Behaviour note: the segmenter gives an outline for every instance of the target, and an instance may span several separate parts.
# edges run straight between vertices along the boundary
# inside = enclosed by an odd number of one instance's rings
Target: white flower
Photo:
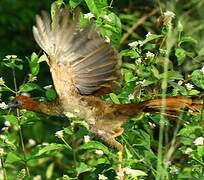
[[[120,180],[124,178],[124,174],[121,172],[117,172],[116,175],[117,173],[116,179]]]
[[[142,85],[147,81],[145,79],[141,81],[137,81],[139,82],[137,83]]]
[[[2,148],[0,148],[0,156],[2,156],[4,152],[4,149]]]
[[[153,34],[150,32],[149,31],[146,35],[146,39],[147,38],[151,35]]]
[[[62,130],[58,131],[55,133],[55,136],[62,138],[64,134],[64,131]]]
[[[18,57],[15,55],[8,55],[4,57],[8,58],[6,59],[14,59]]]
[[[0,109],[7,109],[9,107],[3,102],[1,103],[0,104]]]
[[[37,77],[32,75],[33,74],[28,74],[29,78],[30,81],[34,81],[37,80]]]
[[[204,74],[204,66],[203,66],[200,71]]]
[[[84,14],[84,18],[89,19],[93,18],[94,17],[95,17],[93,13],[89,12],[91,13]]]
[[[140,58],[139,57],[136,61],[136,63],[142,63],[142,59]]]
[[[167,54],[167,50],[163,49],[159,49],[159,52],[162,54]]]
[[[4,124],[5,126],[10,127],[11,125],[12,124],[8,121],[5,121]]]
[[[99,155],[103,155],[105,153],[101,150],[96,150],[95,153]]]
[[[32,139],[30,139],[29,138],[28,143],[33,146],[36,145],[36,141]]]
[[[103,37],[105,38],[105,42],[110,43],[110,38],[107,36]]]
[[[185,154],[189,154],[194,151],[193,150],[192,148],[187,148],[184,153]]]
[[[170,161],[166,161],[163,163],[167,166],[169,166],[173,163]]]
[[[133,94],[129,94],[128,97],[129,100],[131,100],[135,99]]]
[[[178,169],[175,167],[170,167],[170,169],[169,173],[172,174],[178,174]]]
[[[163,13],[166,17],[168,17],[172,19],[175,18],[175,13],[171,11],[167,11]]]
[[[52,88],[54,86],[52,85],[49,85],[42,87],[47,90],[48,89]]]
[[[47,142],[43,142],[42,145],[45,146],[50,144]]]
[[[4,135],[0,135],[0,139],[5,140],[8,138]]]
[[[146,57],[149,58],[147,57],[152,58],[155,56],[154,53],[153,53],[149,51],[146,53]]]
[[[3,78],[1,76],[0,78],[0,85],[3,85],[5,82]]]
[[[154,123],[149,122],[149,126],[150,124],[151,128],[155,128],[156,126],[156,124]]]
[[[84,141],[85,143],[90,142],[90,136],[84,136]]]
[[[0,130],[5,131],[6,131],[10,128],[8,127],[4,127]]]
[[[98,179],[101,180],[107,180],[108,178],[102,174],[98,174]]]
[[[194,85],[190,84],[191,83],[186,83],[185,85],[188,90],[190,90],[194,88]]]
[[[128,44],[128,46],[133,47],[135,47],[141,44],[143,42],[139,40],[140,41],[135,41]]]
[[[105,19],[109,22],[111,22],[111,20],[108,15],[104,15],[104,19]]]
[[[23,92],[23,93],[20,94],[27,97],[31,97],[31,94],[27,92]]]
[[[35,180],[41,180],[42,178],[42,176],[41,175],[37,175],[32,179]]]
[[[134,175],[136,172],[137,171],[128,167],[124,169],[125,173],[129,175]]]
[[[199,137],[195,139],[193,143],[197,146],[200,145],[204,145],[204,137]]]

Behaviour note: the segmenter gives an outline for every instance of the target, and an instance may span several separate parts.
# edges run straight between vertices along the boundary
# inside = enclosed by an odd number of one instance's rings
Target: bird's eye
[[[16,105],[21,105],[21,101],[17,100],[15,100],[14,103]]]

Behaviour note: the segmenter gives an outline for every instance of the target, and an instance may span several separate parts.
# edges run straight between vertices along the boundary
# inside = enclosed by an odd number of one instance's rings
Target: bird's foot
[[[120,136],[121,136],[124,131],[124,129],[123,128],[119,128],[117,132],[115,132],[115,134],[113,136],[114,138]]]

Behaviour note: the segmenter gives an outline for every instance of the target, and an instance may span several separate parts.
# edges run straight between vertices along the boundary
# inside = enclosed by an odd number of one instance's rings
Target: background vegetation
[[[160,96],[164,97],[170,95],[196,95],[203,94],[204,84],[204,2],[200,0],[151,1],[145,0],[140,1],[128,0],[115,1],[99,0],[67,0],[63,2],[70,5],[72,9],[79,6],[84,14],[91,12],[95,17],[93,18],[102,36],[109,38],[111,42],[119,51],[123,61],[122,68],[124,79],[121,90],[117,93],[112,93],[101,98],[118,103],[133,103]],[[0,155],[1,159],[0,178],[8,180],[19,179],[83,179],[117,179],[117,172],[118,156],[115,150],[105,146],[102,142],[89,132],[86,124],[77,120],[73,121],[63,118],[52,117],[23,110],[11,111],[0,109]],[[144,114],[139,117],[133,117],[128,123],[124,124],[125,132],[118,140],[125,146],[124,160],[123,165],[125,167],[126,179],[204,179],[204,140],[203,115],[193,115],[189,113],[182,113],[176,118],[152,114]],[[32,27],[35,22],[35,15],[39,14],[41,10],[49,10],[56,3],[62,3],[62,1],[44,1],[24,0],[18,1],[4,0],[0,5],[0,35],[1,39],[0,50],[0,96],[2,102],[9,102],[17,93],[26,92],[31,93],[33,98],[40,101],[50,101],[56,97],[55,91],[50,87],[42,88],[53,83],[52,82],[47,65],[43,60],[43,56],[32,35]],[[89,20],[81,13],[81,22],[86,24]],[[141,86],[141,91],[134,91],[134,88]]]

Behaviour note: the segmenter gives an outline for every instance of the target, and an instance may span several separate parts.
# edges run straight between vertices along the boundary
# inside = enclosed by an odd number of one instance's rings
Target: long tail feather
[[[155,99],[143,102],[145,103],[145,108],[142,110],[145,112],[160,112],[163,110],[168,114],[173,114],[181,112],[186,112],[191,109],[192,113],[199,113],[201,112],[203,108],[203,104],[204,96],[202,95],[200,96],[179,96],[167,97],[164,99]]]

